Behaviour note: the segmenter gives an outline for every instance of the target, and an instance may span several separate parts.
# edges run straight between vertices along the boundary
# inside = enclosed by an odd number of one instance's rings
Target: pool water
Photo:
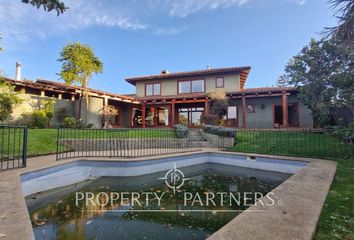
[[[230,192],[235,193],[254,192],[260,192],[265,195],[288,178],[291,174],[272,172],[212,163],[206,163],[180,169],[187,179],[182,187],[175,192],[165,184],[161,177],[164,177],[166,172],[162,172],[136,177],[102,177],[55,189],[30,195],[26,200],[31,219],[36,240],[43,239],[77,240],[90,239],[110,240],[121,239],[205,239],[226,224],[247,207],[242,204],[229,206],[197,204],[184,206],[184,193],[189,191],[192,195],[199,193],[201,198],[205,198],[203,193],[210,192]],[[84,193],[90,192],[97,194],[101,192],[136,192],[141,193],[146,192],[165,193],[160,205],[157,205],[158,201],[154,198],[148,206],[131,205],[128,200],[127,206],[122,206],[119,202],[106,206],[99,206],[90,202],[86,206],[85,201],[81,201],[76,205],[76,192]]]

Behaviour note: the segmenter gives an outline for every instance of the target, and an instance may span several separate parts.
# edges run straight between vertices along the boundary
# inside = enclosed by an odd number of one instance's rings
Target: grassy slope
[[[328,158],[338,163],[336,175],[332,184],[323,209],[321,215],[314,240],[354,240],[354,156],[353,145],[346,145],[340,142],[336,139],[328,135],[310,134],[291,133],[286,135],[280,132],[263,132],[254,134],[244,131],[239,131],[237,139],[239,144],[229,149],[231,151],[247,152],[284,155],[293,156],[309,156],[321,158]],[[341,155],[347,159],[342,160]]]
[[[47,154],[55,153],[57,148],[57,130],[55,129],[29,129],[28,132],[28,145],[27,152],[29,157],[31,156],[35,156]]]
[[[71,135],[75,138],[116,138],[131,138],[146,137],[150,138],[159,137],[175,137],[175,133],[173,131],[145,130],[139,130],[117,131],[96,131],[91,129],[89,130],[81,130],[73,131],[69,130],[61,134],[62,138],[70,138]],[[57,129],[28,129],[28,156],[35,156],[47,154],[56,153],[57,145]]]

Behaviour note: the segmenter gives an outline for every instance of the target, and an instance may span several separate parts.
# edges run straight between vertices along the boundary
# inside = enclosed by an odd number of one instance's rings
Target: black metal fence
[[[71,129],[59,128],[57,136],[57,160],[64,159],[82,157],[131,157],[150,156],[164,154],[176,153],[193,151],[197,150],[196,148],[189,146],[187,137],[182,138],[178,138],[174,129],[125,129],[121,128],[117,129]]]
[[[26,166],[27,144],[27,127],[12,126],[4,125],[0,125],[0,170],[12,169]]]
[[[240,152],[293,156],[304,157],[327,158],[329,159],[334,158],[347,159],[354,158],[354,129],[327,129],[323,130],[311,129],[278,130],[246,129],[241,129],[237,131],[236,144],[234,147],[228,148],[228,150]]]

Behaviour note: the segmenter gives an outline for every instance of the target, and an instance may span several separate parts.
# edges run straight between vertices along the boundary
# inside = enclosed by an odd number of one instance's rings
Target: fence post
[[[60,128],[58,128],[57,131],[57,143],[56,156],[56,160],[59,160],[59,142],[60,140],[59,136],[60,132]]]
[[[22,161],[23,167],[26,167],[27,163],[27,145],[28,131],[27,127],[24,127],[23,143]]]

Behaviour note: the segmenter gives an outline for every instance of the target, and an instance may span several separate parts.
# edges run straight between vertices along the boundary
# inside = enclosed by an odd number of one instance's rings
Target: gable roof
[[[199,70],[181,72],[167,73],[154,75],[150,75],[134,77],[126,78],[125,80],[130,83],[134,85],[137,81],[150,80],[158,80],[176,78],[191,77],[195,77],[209,75],[221,74],[232,73],[240,73],[240,79],[241,89],[243,89],[245,83],[251,68],[250,66],[245,66],[241,67],[232,67],[218,68],[214,68]]]

